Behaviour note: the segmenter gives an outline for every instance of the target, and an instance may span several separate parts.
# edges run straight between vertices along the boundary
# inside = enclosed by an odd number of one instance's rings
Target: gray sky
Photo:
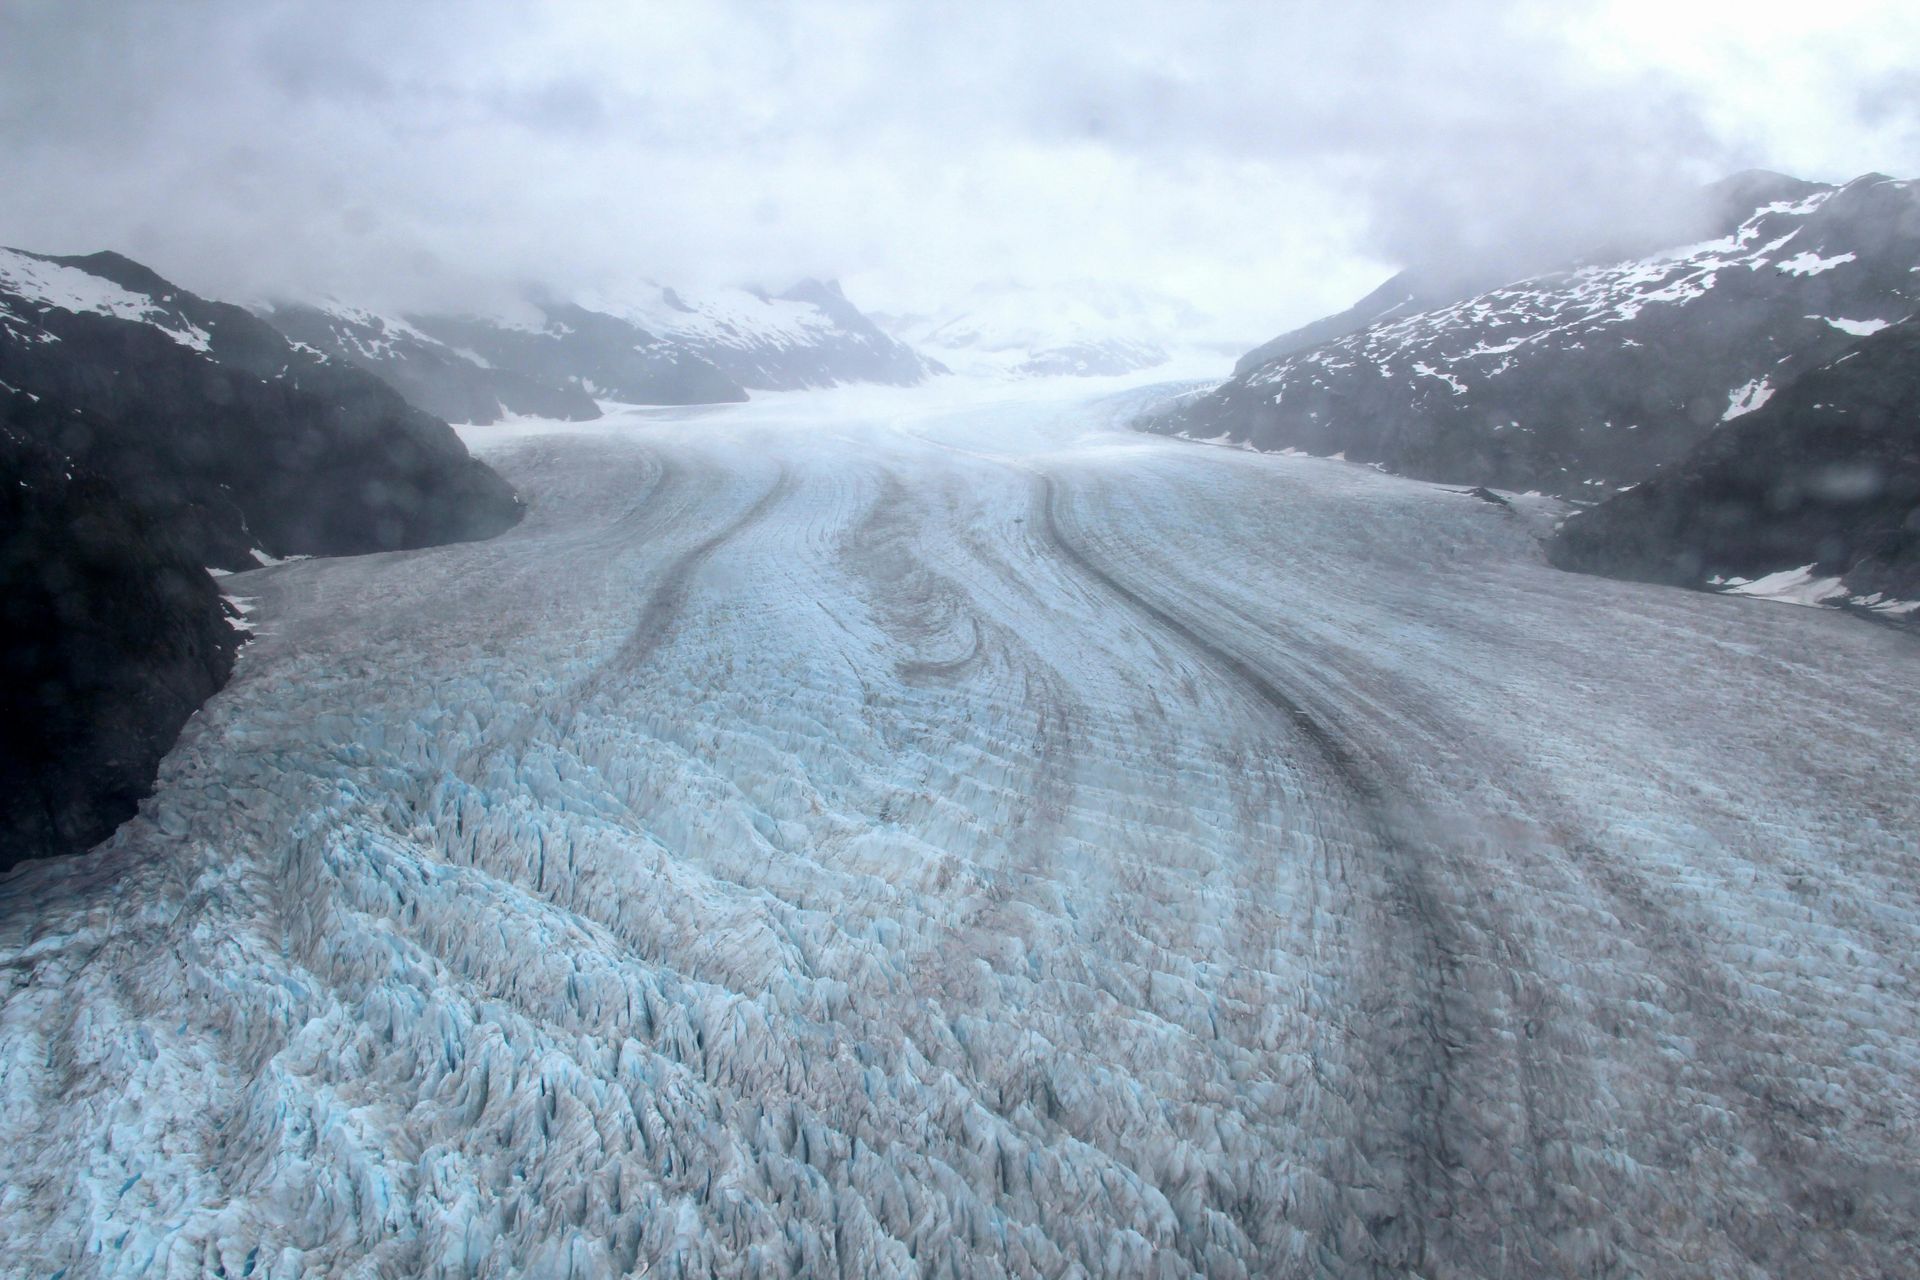
[[[528,281],[616,290],[624,280],[782,284],[801,274],[837,275],[868,308],[933,309],[980,280],[1116,279],[1189,297],[1246,342],[1347,304],[1400,264],[1542,258],[1561,245],[1674,218],[1680,192],[1739,167],[1764,166],[1825,180],[1920,167],[1920,4],[1608,4],[964,3],[413,3],[10,0],[0,18],[0,242],[57,253],[116,246],[197,291],[231,297],[328,292],[385,306],[467,305]]]

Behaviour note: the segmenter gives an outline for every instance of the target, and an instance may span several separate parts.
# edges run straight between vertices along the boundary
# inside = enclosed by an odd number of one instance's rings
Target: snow
[[[1890,322],[1882,319],[1869,319],[1861,320],[1811,315],[1806,318],[1820,320],[1836,329],[1854,336],[1868,336],[1887,327]]]
[[[1427,377],[1435,378],[1447,384],[1454,395],[1466,394],[1467,386],[1455,376],[1436,369],[1430,365],[1423,362],[1414,362],[1412,368],[1415,373]]]
[[[1775,392],[1767,378],[1761,376],[1733,389],[1728,394],[1728,406],[1721,416],[1720,422],[1730,421],[1758,409],[1768,401]]]
[[[55,263],[10,249],[0,248],[0,290],[11,292],[36,303],[76,313],[93,313],[152,325],[177,342],[203,354],[211,350],[208,334],[144,294],[136,293],[79,268]]]
[[[621,410],[590,424],[518,422],[463,433],[531,499],[524,523],[491,542],[294,564],[227,578],[263,623],[230,685],[190,722],[138,817],[90,856],[31,865],[0,881],[0,1274],[453,1276],[1489,1274],[1727,1274],[1903,1274],[1918,1226],[1908,1177],[1920,1121],[1920,797],[1911,785],[1920,650],[1860,619],[1555,572],[1533,537],[1564,505],[1530,498],[1512,518],[1435,487],[1323,460],[1201,448],[1119,429],[1150,393],[949,379],[918,389],[779,395],[724,409]]]
[[[1920,614],[1920,601],[1905,601],[1886,597],[1879,591],[1866,595],[1852,597],[1848,603],[1882,614],[1894,617],[1905,617],[1911,615]]]
[[[1817,275],[1857,259],[1852,251],[1824,258],[1811,251],[1805,251],[1790,258],[1777,263],[1778,270],[1798,276]]]
[[[1448,305],[1387,319],[1303,353],[1274,360],[1248,373],[1243,385],[1267,393],[1275,404],[1290,390],[1314,391],[1339,387],[1338,379],[1321,377],[1321,370],[1370,367],[1385,379],[1408,374],[1446,378],[1457,394],[1465,391],[1473,369],[1488,378],[1504,375],[1530,352],[1541,354],[1644,346],[1640,341],[1621,338],[1622,327],[1654,320],[1649,308],[1689,309],[1712,297],[1724,278],[1743,282],[1767,265],[1803,280],[1858,260],[1856,252],[1838,250],[1834,242],[1856,233],[1841,216],[1817,217],[1834,192],[1822,189],[1802,200],[1761,206],[1729,236],[1680,246],[1633,260],[1549,273],[1509,283]],[[1754,379],[1751,396],[1736,388],[1728,407],[1728,419],[1759,405],[1767,391],[1763,380]],[[1817,317],[1849,333],[1871,332],[1876,320]],[[1830,297],[1831,280],[1808,283],[1807,288],[1822,293],[1821,308],[1855,306]],[[1817,245],[1776,264],[1772,257],[1797,240]],[[1845,290],[1848,296],[1872,283],[1862,276]],[[1747,377],[1758,369],[1730,367],[1727,373]]]
[[[621,295],[589,294],[580,298],[580,306],[624,319],[654,335],[703,345],[790,348],[816,343],[839,330],[837,323],[814,304],[759,295],[744,289],[674,290],[655,284]]]
[[[1795,569],[1781,570],[1751,581],[1728,579],[1726,593],[1751,596],[1804,606],[1817,607],[1835,598],[1846,594],[1839,576],[1815,577],[1812,564]]]

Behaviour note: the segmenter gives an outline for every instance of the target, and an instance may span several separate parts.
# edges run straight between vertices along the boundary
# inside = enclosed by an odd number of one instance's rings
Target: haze
[[[1920,23],[1897,3],[1805,9],[1771,22],[1764,6],[1493,6],[1053,5],[449,4],[22,4],[0,14],[0,242],[51,253],[119,248],[197,291],[239,299],[330,294],[382,306],[480,305],[526,287],[617,289],[624,280],[782,285],[801,275],[838,276],[863,307],[932,310],[983,280],[1129,282],[1185,298],[1215,319],[1216,338],[1250,341],[1344,305],[1396,267],[1531,261],[1620,228],[1677,224],[1698,184],[1751,165],[1827,180],[1920,169]]]

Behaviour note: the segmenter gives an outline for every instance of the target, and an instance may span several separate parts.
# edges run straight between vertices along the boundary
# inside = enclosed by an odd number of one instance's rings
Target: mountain
[[[519,520],[521,505],[507,484],[470,454],[446,424],[411,406],[379,379],[298,346],[243,308],[198,298],[115,253],[60,259],[0,249],[0,384],[80,411],[78,416],[49,425],[45,443],[112,482],[127,500],[164,525],[205,564],[231,570],[258,567],[253,554],[356,554],[492,536]]]
[[[742,401],[751,390],[786,390],[853,382],[914,384],[940,369],[886,334],[846,299],[838,284],[806,281],[777,296],[745,289],[690,293],[651,284],[632,294],[530,304],[525,317],[438,314],[384,315],[336,302],[321,304],[281,303],[262,309],[260,315],[289,337],[335,360],[358,366],[384,379],[416,405],[450,421],[488,423],[510,414],[582,420],[600,417],[599,399],[644,404],[685,404]]]
[[[1634,482],[1679,459],[1721,424],[1764,402],[1793,372],[1831,361],[1862,335],[1915,312],[1920,293],[1920,185],[1870,174],[1838,188],[1756,171],[1734,177],[1708,193],[1722,208],[1745,207],[1716,238],[1640,257],[1568,266],[1436,305],[1393,281],[1353,310],[1257,350],[1220,388],[1142,419],[1146,429],[1345,457],[1421,477],[1590,498]]]
[[[1062,375],[1097,376],[1127,373],[1168,363],[1174,349],[1202,344],[1206,321],[1196,310],[1178,299],[1131,288],[1086,281],[1044,288],[1005,283],[977,287],[961,303],[934,314],[881,318],[889,331],[919,350],[935,354],[943,364],[963,374],[1013,378]]]
[[[1867,336],[1837,358],[1803,374],[1756,409],[1712,433],[1687,455],[1631,489],[1570,518],[1548,545],[1550,560],[1561,568],[1813,603],[1846,603],[1910,621],[1920,621],[1920,320],[1908,319]]]
[[[225,682],[239,641],[213,580],[166,525],[126,500],[113,484],[45,442],[89,420],[85,413],[0,387],[0,658],[8,677],[0,686],[0,871],[26,859],[85,850],[133,814],[159,763],[192,712]]]
[[[1235,376],[1244,375],[1293,354],[1403,316],[1419,313],[1453,300],[1463,291],[1447,291],[1426,283],[1413,271],[1403,271],[1390,278],[1348,309],[1281,334],[1242,356],[1235,364]]]
[[[86,849],[131,815],[183,723],[228,677],[237,643],[226,606],[207,568],[256,569],[261,555],[352,554],[492,536],[518,521],[523,507],[505,482],[470,455],[453,432],[365,373],[300,348],[242,308],[200,299],[116,253],[62,259],[0,249],[0,647],[9,677],[0,701],[0,864]]]
[[[886,333],[847,299],[838,282],[806,280],[777,295],[746,289],[693,292],[655,285],[619,300],[595,299],[590,305],[689,349],[749,390],[790,390],[858,382],[913,385],[944,369]]]
[[[546,381],[515,370],[498,368],[474,351],[436,339],[400,316],[387,316],[339,303],[321,304],[279,303],[261,310],[260,315],[283,334],[332,359],[348,362],[382,378],[414,405],[449,422],[492,423],[509,414],[577,420],[598,418],[600,408],[588,392],[572,381]]]
[[[639,404],[676,405],[746,401],[746,389],[708,360],[687,347],[650,332],[625,319],[570,302],[548,302],[538,306],[538,318],[526,324],[494,317],[415,315],[408,320],[434,339],[477,357],[490,366],[556,388],[572,388],[592,398]]]

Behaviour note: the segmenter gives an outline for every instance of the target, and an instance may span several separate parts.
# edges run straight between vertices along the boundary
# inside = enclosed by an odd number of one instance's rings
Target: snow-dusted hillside
[[[1550,545],[1550,556],[1563,567],[1813,604],[1860,607],[1882,616],[1920,623],[1920,323],[1919,319],[1897,323],[1864,337],[1834,361],[1803,374],[1714,432],[1679,463],[1569,520]]]
[[[38,315],[45,309],[109,317],[150,326],[188,349],[205,355],[209,350],[208,333],[180,308],[176,291],[157,276],[116,255],[95,255],[92,271],[81,258],[64,260],[0,247],[0,326],[18,335],[39,331]]]
[[[490,543],[283,566],[225,579],[260,624],[233,684],[191,723],[143,814],[98,852],[0,878],[0,1274],[45,1276],[1376,1275],[1902,1276],[1920,1267],[1914,1152],[1920,1129],[1920,795],[1911,784],[1920,649],[1859,619],[1559,573],[1534,543],[1559,504],[1521,498],[1512,509],[1339,463],[1186,446],[1116,429],[1133,407],[999,399],[942,406],[926,387],[477,430],[468,437],[532,499],[524,525]]]
[[[912,386],[938,370],[909,347],[886,334],[846,298],[838,283],[807,280],[778,295],[743,289],[692,291],[656,286],[613,297],[587,299],[589,308],[621,317],[700,354],[750,390],[782,390],[865,382]]]
[[[262,309],[261,316],[287,336],[331,358],[354,364],[382,378],[418,407],[447,421],[463,423],[492,423],[509,414],[582,420],[598,417],[601,411],[593,396],[575,382],[534,377],[513,369],[499,368],[477,352],[437,339],[401,316],[380,314],[335,301],[320,304],[281,303]]]
[[[689,293],[654,285],[627,292],[528,305],[520,316],[382,315],[335,301],[317,305],[282,303],[261,313],[290,337],[383,377],[417,405],[451,422],[489,424],[509,415],[590,419],[600,416],[599,399],[647,405],[739,401],[751,390],[783,390],[861,382],[913,385],[938,369],[880,330],[847,300],[837,284],[807,281],[778,296],[739,289]]]
[[[965,299],[935,314],[889,317],[885,321],[894,334],[962,374],[1007,377],[1116,375],[1165,365],[1176,351],[1203,343],[1204,317],[1177,299],[1124,286],[1083,282],[1043,288],[1006,284],[977,286]]]
[[[1152,429],[1346,457],[1433,478],[1596,498],[1682,455],[1720,423],[1752,409],[1799,370],[1830,361],[1857,338],[1920,309],[1920,183],[1869,175],[1838,188],[1769,175],[1745,175],[1733,190],[1757,193],[1758,204],[1724,237],[1626,261],[1600,264],[1522,280],[1411,314],[1389,309],[1348,335],[1253,356],[1219,391],[1146,422]]]

